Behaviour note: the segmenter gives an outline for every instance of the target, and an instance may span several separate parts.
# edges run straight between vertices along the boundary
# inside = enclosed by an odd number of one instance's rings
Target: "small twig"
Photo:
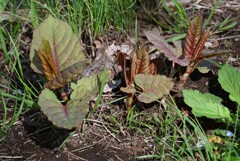
[[[221,38],[213,39],[209,39],[210,41],[221,40],[229,39],[240,38],[240,35],[236,35],[234,36],[230,36]]]
[[[82,148],[76,149],[71,151],[72,153],[77,151],[81,152],[79,151],[83,151],[88,148],[92,147],[97,144],[98,144],[110,136],[112,135],[109,135],[107,136],[92,144],[84,147]]]
[[[21,156],[0,156],[1,159],[23,159],[25,157]]]
[[[14,149],[3,143],[2,144],[2,145],[9,149],[14,153],[18,155],[17,157],[18,157],[22,156],[23,159],[26,159],[19,153]],[[2,157],[1,155],[0,158]]]
[[[90,161],[88,160],[83,158],[74,154],[74,153],[68,151],[64,151],[64,152],[69,154],[76,158],[76,159],[84,161]]]

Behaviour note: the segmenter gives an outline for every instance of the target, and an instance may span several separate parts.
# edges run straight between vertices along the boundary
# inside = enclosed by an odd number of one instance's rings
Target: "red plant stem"
[[[194,70],[197,66],[197,65],[203,60],[199,58],[199,59],[196,60],[188,65],[186,70],[184,74],[181,76],[180,77],[179,86],[179,90],[183,89],[183,86],[186,82],[189,76]]]

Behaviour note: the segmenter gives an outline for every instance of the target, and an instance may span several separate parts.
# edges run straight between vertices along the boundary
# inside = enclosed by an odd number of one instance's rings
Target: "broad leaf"
[[[165,95],[169,93],[172,88],[174,84],[173,81],[165,76],[156,75],[146,74],[139,74],[134,77],[135,84],[142,89],[142,93],[139,95],[138,96],[138,100],[145,103],[150,103],[157,100],[158,99],[162,98]]]
[[[163,52],[164,54],[169,60],[182,66],[187,66],[189,64],[189,60],[185,59],[180,59],[179,57],[179,53],[175,52],[178,51],[172,46],[168,44],[160,34],[152,31],[145,31],[145,34],[147,38],[158,50]]]
[[[43,75],[43,70],[42,65],[37,54],[37,53],[41,46],[43,39],[47,40],[48,41],[51,48],[51,50],[53,61],[55,66],[54,69],[56,69],[58,73],[62,71],[66,68],[72,65],[85,59],[83,54],[82,51],[80,42],[77,37],[72,31],[71,27],[66,23],[57,19],[56,19],[51,16],[50,16],[45,20],[43,21],[33,33],[33,37],[30,54],[31,66],[34,71],[38,73],[42,73]]]
[[[41,93],[39,97],[38,103],[41,108],[43,112],[54,125],[62,128],[71,129],[75,127],[79,127],[80,126],[88,111],[89,101],[90,100],[88,96],[87,95],[81,98],[77,97],[74,98],[65,105],[64,105],[59,101],[54,93],[48,89],[44,89]],[[81,92],[81,93],[85,93],[84,88]]]
[[[38,103],[41,108],[43,112],[53,124],[59,127],[65,128],[67,129],[71,129],[75,127],[79,127],[89,110],[89,101],[95,97],[99,91],[103,77],[104,73],[100,73],[100,74],[82,78],[82,79],[78,80],[78,81],[74,89],[74,90],[70,96],[70,101],[65,105],[63,104],[59,101],[54,93],[48,89],[44,89],[40,94]]]
[[[74,97],[72,98],[77,97],[74,95],[78,95],[78,97],[84,96],[84,93],[81,92],[81,88],[84,87],[87,92],[91,93],[93,93],[88,95],[92,95],[90,96],[94,97],[96,96],[96,93],[98,93],[100,89],[101,83],[104,78],[105,74],[104,76],[104,71],[103,71],[98,74],[93,75],[86,77],[81,78],[83,79],[78,80],[76,86],[72,89],[74,90],[72,94],[71,93],[71,98]],[[107,71],[107,75],[109,76],[110,75],[110,71]],[[75,92],[78,91],[80,92]]]
[[[44,87],[51,89],[56,89],[64,87],[66,84],[78,76],[89,64],[87,60],[83,60],[68,67],[61,72],[60,72],[58,76],[54,78],[44,85]]]
[[[54,62],[52,55],[51,48],[49,44],[49,41],[48,41],[44,39],[43,38],[42,43],[38,51],[38,56],[42,65],[43,70],[45,75],[48,80],[52,80],[54,77],[58,76],[58,73],[57,68]]]
[[[199,117],[205,116],[206,117],[213,119],[226,119],[229,121],[233,120],[232,119],[230,115],[230,111],[226,107],[221,104],[222,99],[216,96],[209,93],[207,93],[203,94],[196,90],[183,90],[184,101],[187,105],[191,107],[192,109],[193,114]]]
[[[230,93],[229,98],[233,101],[238,103],[239,105],[240,103],[240,71],[239,71],[235,68],[226,64],[220,69],[220,70],[218,74],[219,76],[218,80],[221,85],[222,88],[229,93]]]
[[[194,52],[195,49],[202,35],[201,36],[202,32],[203,17],[200,15],[196,16],[191,22],[188,27],[187,33],[184,44],[184,57],[187,59],[192,60]]]

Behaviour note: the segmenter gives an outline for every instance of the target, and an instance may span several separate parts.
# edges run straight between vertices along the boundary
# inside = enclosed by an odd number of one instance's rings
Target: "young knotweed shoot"
[[[176,42],[173,43],[175,47],[175,48],[167,43],[164,39],[160,34],[153,31],[146,31],[145,34],[147,38],[159,51],[163,52],[166,57],[171,61],[183,67],[187,66],[186,67],[186,70],[184,74],[180,75],[180,79],[178,88],[181,89],[183,85],[186,81],[189,76],[194,70],[201,61],[206,58],[209,58],[222,54],[222,53],[207,55],[206,56],[202,55],[202,51],[207,40],[211,34],[211,33],[210,29],[204,30],[202,26],[203,26],[203,18],[200,14],[194,18],[190,23],[188,27],[187,34],[184,43],[183,51],[178,51],[181,50],[176,44]]]
[[[145,103],[150,103],[157,100],[158,99],[163,97],[163,95],[168,94],[168,93],[173,86],[173,82],[168,78],[164,76],[155,75],[157,74],[157,66],[154,61],[150,60],[149,55],[144,47],[140,47],[136,52],[133,52],[131,63],[131,67],[129,72],[126,71],[126,55],[122,53],[119,53],[119,62],[121,66],[123,71],[126,84],[126,87],[122,87],[121,90],[122,91],[128,94],[128,100],[127,109],[129,110],[134,104],[137,100],[138,100]],[[136,97],[136,93],[141,93]]]
[[[59,127],[70,129],[77,127],[80,127],[83,120],[88,112],[89,105],[89,101],[95,97],[99,91],[99,87],[103,79],[103,74],[101,71],[98,73],[78,80],[76,85],[71,87],[73,91],[70,95],[70,99],[66,98],[68,96],[64,96],[64,103],[59,101],[53,90],[61,89],[82,73],[90,63],[90,60],[86,59],[82,53],[81,46],[76,35],[72,31],[71,27],[66,23],[50,16],[40,24],[33,33],[33,37],[30,55],[31,66],[34,71],[45,75],[48,81],[44,86],[44,88],[39,96],[38,104],[43,112],[53,124]]]

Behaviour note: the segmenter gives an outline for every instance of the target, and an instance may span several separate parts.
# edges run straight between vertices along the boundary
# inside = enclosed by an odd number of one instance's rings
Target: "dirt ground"
[[[145,136],[133,130],[127,129],[124,123],[126,116],[123,102],[112,107],[107,106],[102,108],[93,116],[86,120],[83,130],[72,131],[68,131],[51,126],[46,117],[39,111],[28,111],[14,124],[4,139],[0,144],[0,160],[10,160],[53,161],[79,160],[82,161],[130,161],[137,160],[134,156],[138,156],[158,153],[157,146],[153,138]],[[210,38],[210,42],[215,43],[217,39],[217,46],[211,49],[211,51],[230,49],[234,51],[232,55],[217,57],[218,62],[227,62],[240,69],[240,63],[239,59],[240,53],[240,6],[224,7],[224,5],[227,5],[227,1],[223,1],[213,18],[212,23],[220,22],[229,15],[236,18],[237,16],[237,25],[232,29],[223,33],[216,34]],[[221,88],[217,81],[217,70],[213,69],[212,71],[206,74],[202,74],[196,70],[191,76],[187,82],[185,88],[197,89],[203,92],[210,92],[223,98],[226,105],[231,106],[231,103],[227,95]],[[110,114],[108,113],[114,114],[119,120],[123,122],[121,126],[116,126],[104,116]],[[37,76],[29,68],[29,64],[26,63],[23,70],[27,77],[28,75],[30,80],[35,80]],[[198,3],[198,7],[209,12],[207,8],[212,6],[213,1],[207,0],[203,0]],[[140,25],[141,31],[153,26],[153,24],[145,23],[144,22]],[[113,34],[109,33],[109,42],[111,42],[117,38],[119,39],[118,34]],[[180,94],[176,99],[177,104],[183,107],[183,102]],[[31,42],[31,31],[26,35],[22,35]],[[25,53],[29,53],[29,47],[23,47],[22,49]],[[154,108],[145,110],[152,110],[154,112],[158,112],[158,108],[152,107]],[[63,141],[69,137],[70,138],[65,145]],[[228,5],[232,3],[237,1],[229,1]],[[114,128],[118,129],[118,132],[114,132]],[[128,34],[131,36],[135,32]],[[64,144],[64,146],[60,148],[58,147]],[[112,129],[108,127],[114,127]],[[142,33],[139,34],[141,37]]]

